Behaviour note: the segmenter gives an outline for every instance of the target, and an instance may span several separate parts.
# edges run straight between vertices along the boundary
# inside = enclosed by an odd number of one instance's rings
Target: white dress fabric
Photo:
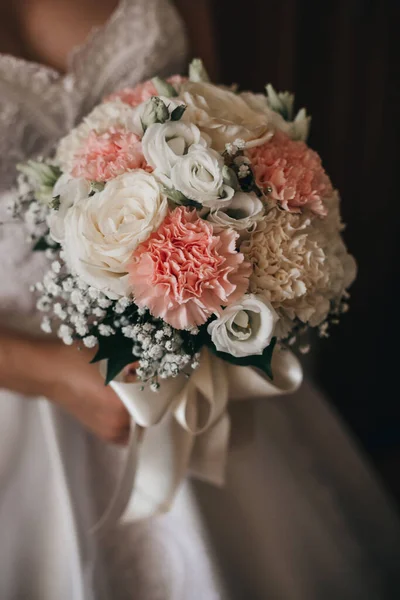
[[[98,441],[66,414],[44,399],[29,399],[0,390],[0,600],[271,600],[377,600],[400,597],[400,584],[397,572],[400,556],[400,527],[393,509],[324,399],[309,386],[296,395],[256,404],[252,442],[233,445],[229,460],[227,486],[223,491],[204,484],[184,485],[170,514],[130,525],[116,525],[99,536],[90,531],[111,498],[125,451]],[[185,64],[186,42],[183,25],[171,4],[165,0],[122,0],[107,25],[92,34],[86,44],[72,55],[69,73],[63,77],[45,67],[0,54],[0,191],[6,191],[14,181],[16,163],[38,153],[45,153],[90,109],[112,90],[135,84],[156,74],[162,76],[181,71]],[[0,202],[0,322],[26,331],[38,331],[38,316],[29,286],[39,279],[47,261],[42,255],[32,253],[21,224],[11,220]]]

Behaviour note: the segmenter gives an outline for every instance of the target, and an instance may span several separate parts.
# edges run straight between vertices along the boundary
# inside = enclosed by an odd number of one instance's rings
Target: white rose
[[[194,123],[211,138],[213,148],[220,152],[224,151],[227,143],[233,143],[237,138],[245,141],[247,147],[253,147],[261,144],[268,140],[272,135],[269,125],[269,120],[266,114],[254,111],[238,94],[206,82],[189,82],[182,84],[179,98],[183,100],[187,106],[185,118]]]
[[[194,144],[206,147],[208,142],[201,136],[201,132],[195,125],[186,123],[182,121],[169,121],[163,124],[156,123],[148,127],[142,139],[142,147],[143,153],[148,164],[154,168],[154,174],[167,186],[171,186],[171,170],[178,160],[187,153],[190,147]]]
[[[153,176],[140,169],[120,175],[106,184],[104,190],[77,202],[68,210],[64,223],[65,233],[63,245],[67,262],[72,270],[90,285],[101,290],[111,298],[129,295],[127,268],[133,252],[139,244],[146,240],[153,231],[157,229],[167,214],[168,207],[167,200],[160,191],[159,185]]]
[[[217,228],[231,228],[239,232],[249,232],[253,231],[258,221],[263,217],[264,211],[264,205],[254,192],[249,193],[241,192],[236,192],[231,201],[226,205],[216,210],[212,210],[206,219],[214,224]]]
[[[51,236],[57,242],[61,243],[64,238],[64,225],[65,217],[69,209],[77,202],[82,199],[87,197],[91,189],[90,182],[83,179],[78,179],[72,178],[67,174],[63,174],[58,180],[54,186],[52,194],[53,198],[59,198],[59,206],[57,210],[52,209],[48,218],[48,222]]]
[[[223,174],[224,160],[220,154],[209,148],[205,148],[198,144],[194,144],[189,148],[188,153],[178,160],[172,168],[171,173],[171,181],[173,186],[188,198],[198,202],[204,206],[210,208],[215,208],[226,205],[232,198],[234,194],[233,188],[225,184],[223,180]]]
[[[241,302],[225,309],[220,317],[209,324],[207,330],[217,350],[231,355],[238,358],[254,355],[261,355],[265,349],[270,343],[279,317],[269,302],[261,296],[250,294],[244,296]]]

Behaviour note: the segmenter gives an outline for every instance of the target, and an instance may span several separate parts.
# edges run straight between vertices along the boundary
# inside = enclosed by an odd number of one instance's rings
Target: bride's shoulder
[[[9,170],[5,162],[20,160],[36,152],[45,153],[46,149],[69,130],[105,96],[116,89],[133,85],[156,74],[167,75],[182,69],[186,55],[186,38],[182,21],[170,0],[103,0],[99,3],[92,0],[76,1],[50,0],[57,8],[66,11],[60,29],[47,35],[56,35],[65,51],[64,59],[69,65],[65,75],[50,65],[58,60],[48,60],[38,52],[18,58],[0,53],[0,138],[15,148],[19,156],[15,157],[13,152],[6,153],[10,158],[5,161],[4,154],[0,155],[0,171]],[[81,9],[90,3],[95,16],[86,20],[89,25],[72,42],[69,35],[77,35],[73,14],[77,5]],[[44,52],[46,23],[40,21],[39,14],[31,18],[31,38],[36,28],[43,27],[42,35],[36,35],[35,44],[41,43]],[[111,10],[100,19],[97,9],[101,4]],[[53,56],[51,49],[51,38],[47,37],[48,55]],[[49,0],[33,0],[44,4]],[[4,186],[3,172],[1,178],[0,185]],[[71,8],[65,8],[66,1]]]

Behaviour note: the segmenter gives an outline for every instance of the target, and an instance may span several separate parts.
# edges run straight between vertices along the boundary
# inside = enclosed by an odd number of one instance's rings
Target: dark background
[[[343,219],[348,224],[345,234],[346,244],[359,263],[359,276],[351,291],[351,309],[327,340],[318,340],[312,349],[313,377],[331,399],[374,462],[391,491],[400,499],[400,440],[399,395],[400,364],[398,360],[400,303],[398,280],[400,273],[399,231],[400,183],[398,148],[400,141],[400,79],[399,75],[400,1],[348,0],[219,0],[214,3],[214,20],[222,83],[240,82],[241,87],[261,92],[268,81],[277,89],[295,91],[297,109],[305,105],[313,117],[309,144],[319,152],[335,186],[341,191]]]

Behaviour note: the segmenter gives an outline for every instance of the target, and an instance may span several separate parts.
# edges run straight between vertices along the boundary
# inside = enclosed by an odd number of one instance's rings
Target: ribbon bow
[[[124,383],[120,378],[110,383],[132,417],[131,434],[126,461],[119,482],[109,506],[96,528],[102,528],[120,518],[124,521],[137,520],[167,511],[170,507],[180,483],[187,473],[217,485],[223,485],[230,429],[227,407],[229,401],[259,399],[294,392],[302,382],[302,372],[299,362],[290,351],[276,348],[272,363],[274,382],[252,368],[236,366],[225,362],[204,350],[198,367],[189,378],[183,374],[177,377],[163,381],[159,392],[155,393],[147,389],[141,390],[140,383]]]

